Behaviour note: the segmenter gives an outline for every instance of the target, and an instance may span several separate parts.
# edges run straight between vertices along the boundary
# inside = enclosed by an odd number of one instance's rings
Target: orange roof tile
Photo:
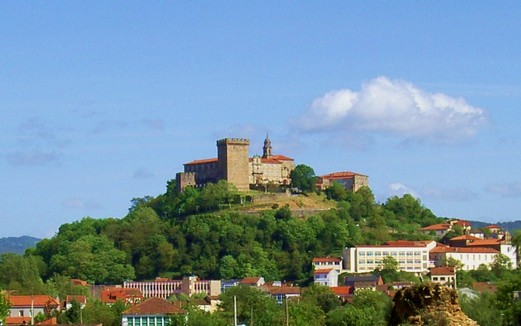
[[[499,245],[501,244],[501,240],[497,239],[477,239],[468,244],[467,246],[482,246],[495,245]]]
[[[186,312],[178,306],[171,303],[163,299],[155,297],[152,297],[139,304],[130,308],[123,312],[123,315],[159,315],[178,314],[182,314]]]
[[[443,223],[439,224],[436,224],[424,227],[419,230],[426,231],[436,231],[447,230],[451,229],[451,225],[447,223]]]
[[[271,155],[271,159],[272,158],[279,161],[294,161],[294,159],[283,155]]]
[[[296,295],[301,293],[301,288],[297,286],[273,286],[268,289],[269,293],[273,295],[278,294],[292,294]]]
[[[260,277],[244,277],[240,282],[240,284],[257,284],[258,281],[259,283]]]
[[[314,272],[315,276],[317,274],[327,274],[331,271],[335,269],[332,268],[328,268],[330,269],[323,269],[315,270]]]
[[[455,273],[454,267],[434,267],[430,269],[431,276],[432,275],[454,275]]]
[[[455,253],[486,253],[495,254],[500,253],[496,250],[491,248],[473,247],[435,247],[429,252],[432,253],[448,253],[446,252]]]
[[[449,241],[453,241],[466,240],[476,240],[481,239],[474,236],[468,235],[463,235],[459,236],[449,239]]]
[[[360,176],[366,176],[358,173],[346,171],[342,171],[344,172],[335,172],[320,176],[320,178],[327,179],[339,179],[352,178],[357,175]]]
[[[216,158],[210,158],[208,159],[204,159],[196,160],[183,164],[186,165],[194,165],[199,164],[214,163],[218,162],[218,159]]]
[[[59,306],[59,302],[55,299],[48,295],[28,295],[14,296],[10,295],[9,298],[12,307],[26,307],[30,306],[39,307],[44,307],[49,305],[52,306]]]
[[[334,293],[338,296],[345,296],[349,295],[351,291],[351,287],[349,286],[338,286],[336,287],[330,287],[330,288],[333,292]]]

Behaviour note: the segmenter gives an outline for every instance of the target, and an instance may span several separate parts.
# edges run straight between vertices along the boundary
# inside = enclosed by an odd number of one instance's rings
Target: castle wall
[[[249,145],[249,140],[241,138],[226,138],[217,141],[218,155],[218,178],[223,179],[230,183],[235,185],[239,191],[249,191],[249,157],[248,153]]]

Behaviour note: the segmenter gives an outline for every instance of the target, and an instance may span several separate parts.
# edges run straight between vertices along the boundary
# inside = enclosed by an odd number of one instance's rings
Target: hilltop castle
[[[249,158],[249,148],[250,140],[242,138],[226,138],[217,141],[217,158],[195,160],[188,163],[184,164],[184,172],[177,173],[176,177],[177,185],[177,189],[182,190],[188,186],[201,186],[210,182],[216,182],[220,180],[224,180],[236,186],[239,191],[248,191],[251,185],[269,184],[282,185],[289,185],[290,181],[290,172],[295,168],[294,159],[288,157],[283,155],[273,155],[272,150],[271,141],[268,136],[264,139],[263,156],[256,155]]]

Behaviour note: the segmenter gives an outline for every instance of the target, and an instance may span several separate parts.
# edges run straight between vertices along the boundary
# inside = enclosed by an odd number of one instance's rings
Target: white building
[[[434,261],[435,267],[444,266],[448,259],[451,258],[455,259],[463,263],[463,270],[476,270],[482,263],[488,267],[492,264],[495,258],[499,253],[499,251],[491,248],[475,247],[436,247],[430,251],[430,259]]]
[[[314,283],[330,287],[337,287],[338,285],[338,278],[339,272],[335,269],[331,268],[329,269],[325,269],[315,270],[314,273]]]
[[[314,270],[326,269],[330,269],[331,268],[336,269],[340,274],[342,271],[342,259],[337,257],[315,257],[312,261],[312,263]]]
[[[344,267],[344,271],[351,273],[366,273],[382,267],[383,259],[389,256],[394,258],[398,263],[398,268],[404,271],[418,273],[426,273],[430,267],[429,260],[429,251],[436,247],[436,241],[413,241],[400,240],[396,241],[389,241],[382,245],[362,245],[350,248],[345,248],[343,253]]]

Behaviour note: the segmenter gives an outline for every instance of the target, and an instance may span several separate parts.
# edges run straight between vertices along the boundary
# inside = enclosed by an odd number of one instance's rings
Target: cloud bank
[[[370,132],[397,136],[403,138],[433,141],[439,143],[460,141],[474,136],[480,127],[486,123],[487,118],[484,110],[469,104],[462,98],[456,98],[440,93],[429,93],[408,82],[400,80],[392,80],[386,77],[378,77],[362,85],[361,90],[357,92],[348,89],[334,90],[314,100],[307,111],[293,122],[298,131],[306,133],[319,132],[344,131],[350,133]]]

